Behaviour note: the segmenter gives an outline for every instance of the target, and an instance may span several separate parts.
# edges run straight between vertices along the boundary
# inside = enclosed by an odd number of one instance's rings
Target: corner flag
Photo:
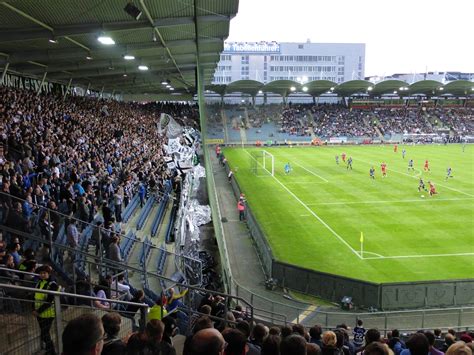
[[[361,232],[360,241],[360,243],[363,243],[364,241],[363,232]]]
[[[361,246],[360,255],[362,259],[363,257],[363,243],[364,241],[363,232],[361,232],[360,241],[360,248]]]

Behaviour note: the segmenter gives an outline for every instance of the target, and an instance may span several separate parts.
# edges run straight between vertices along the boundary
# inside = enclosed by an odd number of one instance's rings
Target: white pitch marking
[[[379,254],[367,251],[363,251],[363,254],[370,254],[378,256],[375,258],[372,259],[381,258],[385,258],[384,256]],[[363,259],[367,259],[368,258],[362,257]]]
[[[308,203],[307,206],[322,205],[341,205],[364,204],[380,204],[401,203],[424,202],[431,202],[454,201],[458,201],[473,200],[474,198],[454,198],[450,199],[418,199],[396,200],[388,200],[366,201],[358,201],[342,202],[344,201],[338,202],[330,202],[312,203]]]
[[[445,185],[439,184],[441,183],[436,183],[437,185],[460,193],[472,197],[474,197],[474,195],[472,194],[467,193],[463,191],[455,189],[451,187]],[[387,170],[400,174],[408,176],[412,178],[418,179],[418,176],[414,176],[406,173],[397,171],[389,168],[387,168]],[[356,160],[363,162],[370,165],[376,165],[373,163],[371,163],[367,161],[360,159],[357,158]]]
[[[335,236],[345,245],[360,259],[362,259],[362,258],[359,254],[359,252],[354,249],[336,232],[322,219],[313,211],[302,201],[290,190],[274,176],[273,177],[277,183],[278,183],[291,195],[312,215],[320,222]],[[245,152],[255,160],[256,160],[246,149]],[[257,163],[259,164],[258,160]]]
[[[436,257],[440,257],[461,256],[474,256],[474,253],[452,253],[448,254],[438,254],[418,255],[412,255],[394,256],[390,256],[374,257],[364,258],[364,260],[377,259],[394,259],[415,258],[419,258]]]
[[[328,180],[319,175],[308,169],[302,165],[295,161],[294,163],[311,174],[319,178],[325,182],[329,182]]]

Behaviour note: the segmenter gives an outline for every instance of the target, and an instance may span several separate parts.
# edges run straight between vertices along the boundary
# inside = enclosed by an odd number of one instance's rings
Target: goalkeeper
[[[289,174],[290,173],[292,169],[290,164],[289,162],[285,165],[284,170],[285,168],[285,174]]]

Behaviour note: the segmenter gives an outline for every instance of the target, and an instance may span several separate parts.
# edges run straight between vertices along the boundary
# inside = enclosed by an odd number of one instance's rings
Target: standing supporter
[[[101,355],[126,355],[126,345],[118,336],[121,326],[121,316],[117,313],[107,313],[101,318],[105,334],[103,349]]]
[[[164,330],[164,324],[159,320],[153,319],[147,323],[145,331],[143,332],[133,334],[128,341],[127,346],[127,355],[145,355],[150,354],[171,355],[175,355],[176,353],[175,349],[168,343],[162,341]]]
[[[364,338],[366,330],[363,326],[363,322],[360,318],[359,320],[358,318],[356,327],[354,327],[353,332],[353,342],[356,348],[357,349],[361,348],[364,344]]]
[[[43,293],[37,292],[34,294],[35,304],[33,314],[37,319],[40,329],[40,336],[41,340],[45,345],[45,351],[47,355],[51,355],[56,354],[54,345],[50,333],[50,329],[54,320],[56,315],[55,313],[54,296]],[[52,268],[46,264],[36,270],[40,279],[36,285],[36,289],[40,290],[57,291],[59,287],[52,277]]]
[[[103,326],[101,320],[96,316],[92,314],[84,314],[68,322],[62,334],[63,350],[63,355],[100,355],[102,352],[104,339],[105,335]]]

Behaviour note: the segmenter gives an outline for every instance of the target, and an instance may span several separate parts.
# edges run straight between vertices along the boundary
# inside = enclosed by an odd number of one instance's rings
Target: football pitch
[[[374,146],[286,147],[270,148],[225,148],[224,153],[242,190],[270,245],[276,260],[315,270],[378,283],[473,278],[474,271],[474,146],[466,145],[464,153],[461,145],[399,145],[397,153],[391,145]],[[262,168],[263,161],[255,158],[263,149],[274,156],[274,176]],[[424,179],[428,189],[428,181],[435,183],[437,194],[432,196],[426,191],[417,191],[420,176]],[[353,170],[348,169],[340,156],[338,165],[334,157],[343,153],[353,158]],[[383,179],[380,164],[387,163],[387,176]],[[369,178],[369,168],[375,167],[375,179]],[[414,160],[414,170],[407,171],[410,158]],[[430,171],[423,170],[425,159],[429,160]],[[446,178],[446,168],[452,167],[452,177]],[[289,162],[292,169],[286,175],[284,167]],[[266,169],[270,170],[269,163],[270,159],[266,159]],[[406,149],[406,157],[402,157],[402,149]]]

